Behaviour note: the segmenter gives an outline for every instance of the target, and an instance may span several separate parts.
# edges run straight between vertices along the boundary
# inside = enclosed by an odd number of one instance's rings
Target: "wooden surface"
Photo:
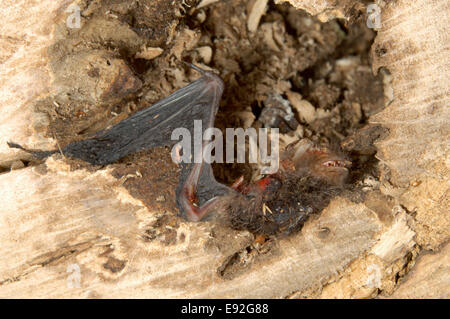
[[[0,5],[4,19],[0,29],[2,48],[0,75],[0,165],[5,171],[0,177],[0,297],[110,298],[229,297],[279,298],[284,297],[329,297],[359,298],[374,297],[381,292],[386,297],[448,297],[450,279],[448,266],[449,211],[448,148],[449,96],[447,86],[449,73],[448,62],[448,4],[444,1],[398,1],[383,8],[382,25],[374,45],[374,71],[383,66],[391,72],[394,101],[371,121],[389,127],[391,135],[378,143],[380,159],[392,173],[392,182],[383,181],[379,191],[370,190],[363,202],[355,203],[343,198],[335,198],[319,217],[309,220],[300,234],[260,245],[246,232],[231,231],[205,223],[189,223],[179,220],[174,224],[158,224],[162,211],[151,211],[129,194],[108,167],[94,172],[81,169],[72,172],[63,157],[55,155],[41,165],[21,168],[20,161],[30,156],[6,147],[6,141],[13,140],[40,148],[54,149],[55,141],[44,135],[47,118],[30,107],[37,97],[49,94],[52,86],[46,51],[52,40],[55,22],[63,19],[69,1],[39,1],[3,1]],[[321,1],[314,5],[292,1],[306,9],[314,7],[337,16],[346,14]],[[80,288],[72,286],[73,267],[79,267]],[[383,46],[387,53],[376,56]]]

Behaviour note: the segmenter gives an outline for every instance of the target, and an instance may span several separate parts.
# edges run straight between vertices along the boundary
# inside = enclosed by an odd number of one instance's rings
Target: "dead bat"
[[[231,187],[237,191],[215,199],[216,212],[215,218],[236,229],[247,229],[254,233],[266,235],[273,235],[277,234],[288,235],[301,229],[305,221],[313,214],[319,212],[327,206],[331,198],[339,194],[348,175],[348,167],[352,164],[344,155],[324,147],[319,147],[305,139],[288,145],[281,155],[280,168],[278,172],[264,177],[249,185],[243,185],[243,178],[238,179]]]
[[[244,185],[242,177],[230,187],[218,183],[214,177],[211,165],[200,158],[192,163],[181,163],[181,172],[176,193],[178,206],[181,215],[192,221],[207,219],[215,219],[231,227],[238,229],[247,229],[255,233],[270,235],[279,233],[288,234],[301,228],[308,216],[323,209],[342,184],[348,173],[347,167],[349,163],[344,156],[324,148],[319,148],[307,141],[291,146],[283,155],[279,172],[265,177],[249,185]],[[183,126],[193,133],[194,120],[201,120],[203,131],[213,126],[220,99],[224,89],[224,82],[216,74],[191,66],[201,73],[202,77],[153,105],[138,112],[108,129],[97,132],[94,137],[69,144],[61,150],[65,156],[81,159],[90,163],[104,165],[112,163],[129,154],[162,146],[169,146],[176,143],[171,138],[172,131]],[[7,143],[10,147],[23,149],[41,160],[59,151],[35,151],[26,149],[16,143]],[[203,149],[208,144],[204,140]]]

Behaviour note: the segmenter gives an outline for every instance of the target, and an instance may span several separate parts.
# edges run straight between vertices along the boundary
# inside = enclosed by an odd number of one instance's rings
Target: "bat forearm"
[[[209,200],[201,206],[197,206],[197,198],[196,194],[199,180],[204,163],[196,163],[193,168],[183,186],[180,196],[179,201],[189,221],[198,221],[202,219],[215,209],[219,197],[215,197]]]

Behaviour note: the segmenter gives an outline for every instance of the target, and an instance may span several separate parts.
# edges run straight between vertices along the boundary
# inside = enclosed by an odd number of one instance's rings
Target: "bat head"
[[[339,151],[324,147],[318,146],[308,140],[304,139],[296,143],[292,144],[287,147],[286,154],[283,164],[284,169],[293,170],[298,174],[303,175],[309,175],[319,179],[331,185],[343,185],[348,175],[348,169],[351,165],[351,162],[342,154]]]

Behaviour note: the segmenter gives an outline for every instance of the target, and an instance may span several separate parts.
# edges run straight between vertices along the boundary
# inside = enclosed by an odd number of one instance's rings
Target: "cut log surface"
[[[146,230],[156,216],[127,194],[124,188],[105,170],[92,173],[80,170],[71,173],[63,162],[49,159],[47,172],[40,172],[38,168],[27,168],[3,175],[0,184],[2,198],[13,198],[2,206],[0,235],[1,245],[0,296],[49,297],[228,297],[274,297],[285,296],[299,289],[312,287],[333,277],[355,258],[372,246],[381,226],[376,214],[363,205],[352,204],[345,200],[336,200],[321,216],[320,220],[310,221],[300,234],[278,242],[272,252],[248,271],[231,279],[225,279],[219,273],[227,273],[225,267],[236,251],[243,250],[251,244],[247,232],[234,232],[236,238],[229,238],[227,244],[210,236],[207,223],[182,223],[176,231],[176,241],[168,246],[163,240],[148,241],[145,237]],[[68,288],[69,274],[68,269],[73,263],[80,266],[81,289]]]
[[[390,181],[382,183],[381,190],[385,195],[391,196],[414,217],[410,220],[409,224],[415,233],[415,242],[423,248],[438,251],[449,240],[450,234],[450,184],[449,153],[450,92],[447,85],[450,81],[449,50],[448,45],[450,38],[448,31],[450,6],[448,1],[412,1],[380,2],[380,29],[372,47],[373,70],[376,74],[382,66],[392,74],[392,85],[384,90],[393,90],[393,99],[383,111],[371,117],[369,121],[389,129],[388,136],[375,142],[378,150],[376,157],[389,169]],[[291,4],[327,19],[344,15],[354,7],[358,7],[358,2],[341,1],[335,11],[320,1],[310,5],[309,1],[289,0]],[[417,297],[442,297],[446,294],[432,290],[435,283],[429,283],[430,288],[427,294],[417,290]],[[441,277],[443,287],[447,287],[448,297],[448,268],[439,273],[447,275]],[[427,286],[426,280],[439,280],[424,276],[423,288]],[[440,255],[448,257],[448,250]]]
[[[450,296],[450,246],[448,243],[439,253],[422,255],[413,269],[404,279],[402,283],[391,297],[396,298],[444,298],[448,299]]]
[[[44,114],[37,114],[32,107],[32,103],[41,96],[48,94],[51,87],[51,77],[47,55],[47,49],[53,40],[54,34],[55,20],[59,14],[63,13],[64,8],[68,6],[69,1],[45,1],[41,2],[19,1],[1,1],[0,9],[3,14],[3,22],[0,28],[0,45],[2,49],[0,55],[0,103],[1,107],[0,118],[0,166],[7,166],[19,158],[17,150],[9,149],[5,141],[13,140],[36,147],[52,148],[54,143],[51,139],[44,136],[45,127],[50,123]]]
[[[448,88],[450,81],[449,51],[448,44],[450,40],[446,25],[450,24],[450,4],[446,1],[415,1],[412,6],[408,1],[399,1],[383,9],[381,28],[372,47],[373,67],[374,72],[385,66],[392,74],[392,85],[395,99],[381,112],[371,118],[371,122],[380,124],[389,129],[389,137],[376,142],[378,150],[377,156],[390,170],[392,174],[391,182],[399,186],[402,194],[398,194],[399,201],[411,212],[416,212],[414,229],[417,233],[417,242],[426,249],[436,249],[449,238],[450,234],[450,185],[449,154],[450,92]],[[393,194],[397,191],[387,186],[383,189],[386,194]]]
[[[63,157],[57,154],[38,165],[9,170],[17,161],[30,158],[27,153],[7,148],[6,141],[12,141],[41,149],[56,149],[56,141],[45,134],[49,119],[32,107],[34,101],[54,91],[47,53],[55,35],[55,26],[68,16],[65,10],[71,1],[2,1],[3,22],[0,27],[0,43],[3,48],[0,57],[0,172],[0,239],[0,298],[277,298],[328,297],[361,298],[374,297],[382,291],[384,297],[413,298],[449,298],[449,214],[448,133],[449,113],[448,18],[449,6],[447,1],[398,1],[386,4],[382,9],[382,26],[373,46],[374,72],[383,66],[392,73],[394,101],[370,121],[389,128],[389,135],[378,143],[378,157],[392,176],[382,182],[381,191],[370,191],[364,200],[353,202],[343,197],[336,197],[321,214],[310,219],[299,233],[286,238],[273,239],[262,245],[255,242],[253,235],[245,231],[234,231],[208,222],[190,223],[178,218],[176,224],[158,222],[164,212],[149,209],[123,186],[124,180],[114,177],[111,166],[96,170],[79,169],[74,171]],[[290,0],[292,4],[326,20],[335,17],[347,18],[353,3],[360,7],[359,2],[343,2],[338,8],[328,1],[302,1]]]

